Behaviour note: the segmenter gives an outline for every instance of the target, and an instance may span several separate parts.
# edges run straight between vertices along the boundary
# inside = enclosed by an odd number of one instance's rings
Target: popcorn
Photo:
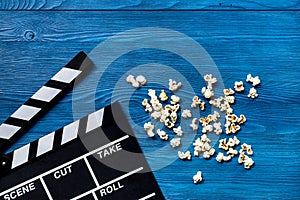
[[[243,82],[241,81],[235,81],[235,86],[234,87],[235,91],[240,92],[244,91],[244,89]]]
[[[231,156],[232,157],[233,157],[238,154],[238,151],[233,149],[234,148],[229,148],[229,151],[228,149],[227,154]]]
[[[224,100],[231,104],[233,104],[235,101],[235,97],[233,96],[225,96],[225,99]]]
[[[183,160],[191,160],[191,155],[190,151],[186,151],[185,153],[180,151],[178,151],[178,157]]]
[[[172,122],[167,118],[164,122],[165,126],[168,128],[173,128],[175,124]]]
[[[186,109],[185,108],[182,112],[181,116],[186,119],[189,118],[193,117],[192,116],[192,114],[190,110]]]
[[[161,111],[153,111],[155,112],[151,113],[151,117],[155,119],[156,120],[160,119],[162,114]]]
[[[179,147],[181,143],[181,139],[179,138],[173,138],[172,140],[171,138],[170,145],[174,148]]]
[[[135,79],[133,75],[128,75],[126,79],[126,81],[129,83],[133,83],[131,82],[135,81]]]
[[[214,93],[211,89],[204,87],[203,87],[201,91],[201,92],[206,99],[210,99],[213,95],[214,97]]]
[[[240,154],[238,159],[238,163],[241,164],[250,157],[247,156],[247,154],[246,156],[242,150],[241,149]]]
[[[223,92],[225,96],[225,97],[230,95],[234,94],[234,91],[230,88],[228,89],[224,89]]]
[[[224,154],[221,152],[219,152],[216,158],[217,162],[222,162],[223,160]]]
[[[254,87],[260,84],[261,80],[260,82],[259,76],[254,77],[253,78],[251,74],[248,74],[246,80],[247,82],[251,82]]]
[[[192,100],[193,101],[191,105],[192,108],[196,108],[197,106],[198,104],[200,108],[202,110],[206,109],[205,108],[205,101],[204,103],[201,99],[200,100],[198,96],[194,96]]]
[[[219,148],[222,149],[226,150],[227,151],[228,150],[228,146],[226,142],[226,138],[219,140]]]
[[[253,99],[257,97],[258,97],[257,90],[253,87],[252,87],[249,92],[248,96],[249,98],[253,98]]]
[[[203,127],[202,128],[202,133],[212,132],[213,130],[213,126],[209,124],[210,125],[207,125]]]
[[[172,95],[171,98],[171,104],[176,104],[180,102],[180,98],[178,96],[174,95]]]
[[[197,174],[193,176],[193,180],[195,184],[200,183],[202,180],[202,173],[203,172],[199,171],[196,173]]]
[[[239,144],[240,142],[235,135],[234,138],[229,138],[228,143],[227,141],[227,145],[230,147],[233,147]]]
[[[215,121],[219,121],[217,120],[221,117],[220,116],[219,112],[215,111],[214,110],[214,114],[212,116],[212,121],[217,122]]]
[[[196,139],[193,144],[194,148],[194,156],[199,156],[203,151],[203,157],[207,159],[214,155],[215,151],[215,149],[210,146],[210,144],[211,140],[208,138],[206,134],[203,134],[201,137],[201,139],[199,138]]]
[[[217,108],[221,108],[221,104],[224,99],[223,97],[218,97],[220,98],[216,98],[209,101],[210,104]]]
[[[155,135],[154,131],[153,133],[154,127],[154,125],[150,122],[148,122],[144,124],[144,128],[147,133],[148,136],[150,137],[154,137]]]
[[[230,155],[226,156],[223,156],[223,161],[225,161],[226,162],[231,160],[232,158],[232,156]]]
[[[182,85],[182,83],[180,82],[177,83],[177,82],[171,79],[169,79],[169,90],[172,91],[177,91]]]
[[[243,143],[241,146],[242,150],[246,151],[248,155],[253,155],[252,146],[250,145],[245,144],[247,143]]]
[[[159,136],[161,140],[168,140],[168,134],[166,134],[166,132],[162,130],[158,129],[157,132],[157,133]]]
[[[177,113],[176,112],[172,112],[170,115],[170,116],[172,123],[174,123],[175,124],[177,120]]]
[[[144,85],[145,85],[147,81],[145,77],[141,75],[138,75],[136,78],[136,80],[139,84]]]
[[[136,80],[133,75],[128,75],[126,79],[126,80],[129,84],[130,82],[132,86],[136,88],[139,88],[141,84],[142,85],[145,85],[146,83],[146,79],[145,77],[141,75],[137,76]]]
[[[244,168],[246,169],[250,169],[254,163],[253,159],[252,158],[248,158],[244,160]]]
[[[237,120],[238,123],[241,124],[245,123],[246,122],[246,118],[245,115],[241,114],[239,118]]]
[[[213,125],[214,129],[214,132],[218,135],[220,135],[222,132],[222,126],[221,122],[217,122],[219,123],[215,122]]]
[[[198,122],[197,118],[193,118],[191,125],[190,123],[190,127],[191,127],[193,131],[197,131],[198,129],[198,125],[197,120]]]
[[[161,101],[165,101],[169,98],[168,97],[164,90],[161,90],[161,92],[159,96],[159,97]]]
[[[176,135],[179,136],[181,137],[183,134],[183,132],[181,126],[176,127],[178,128],[173,128],[174,133],[178,134]]]

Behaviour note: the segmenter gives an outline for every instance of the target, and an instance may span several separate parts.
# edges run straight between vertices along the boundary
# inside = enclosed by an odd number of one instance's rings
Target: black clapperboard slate
[[[8,200],[17,199],[36,200],[51,199],[55,200],[70,199],[164,199],[163,195],[148,164],[119,104],[116,102],[45,136],[10,153],[0,157],[0,199]],[[1,153],[24,133],[48,110],[72,88],[76,79],[82,78],[94,65],[83,51],[76,56],[54,76],[0,126],[0,147]]]

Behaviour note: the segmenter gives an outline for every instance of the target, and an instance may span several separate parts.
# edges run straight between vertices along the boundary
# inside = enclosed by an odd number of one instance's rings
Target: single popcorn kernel
[[[176,135],[179,136],[181,137],[183,134],[183,132],[181,126],[176,127],[178,128],[173,128],[174,133],[178,134]]]
[[[154,127],[154,125],[150,122],[148,122],[144,124],[144,128],[147,133],[148,136],[150,137],[154,137],[155,135],[154,131],[153,133]]]
[[[244,91],[244,86],[242,81],[235,81],[235,86],[234,87],[237,92],[241,92]]]
[[[138,75],[136,78],[136,80],[139,84],[144,85],[145,85],[147,81],[145,77],[141,75]]]
[[[191,155],[190,151],[183,152],[179,151],[178,152],[178,157],[182,160],[191,160]]]
[[[159,136],[161,140],[168,140],[168,134],[166,134],[166,132],[162,130],[158,129],[157,132],[157,133]]]
[[[169,79],[169,90],[172,91],[176,91],[182,86],[181,82],[178,82],[178,83],[175,81],[171,79]]]
[[[192,116],[192,114],[190,110],[186,109],[185,108],[182,112],[181,116],[186,119],[193,117]]]
[[[253,99],[257,97],[258,97],[257,90],[253,87],[252,87],[249,92],[248,97]]]
[[[167,101],[168,99],[168,97],[164,90],[161,90],[161,92],[159,96],[160,100],[163,101]]]
[[[230,88],[228,89],[224,89],[223,92],[225,96],[228,96],[234,94],[234,91]]]
[[[197,174],[193,176],[193,180],[195,184],[202,182],[202,173],[203,172],[199,171],[196,173]]]
[[[180,102],[180,98],[178,96],[174,95],[172,95],[171,98],[171,104],[174,104],[172,105],[179,103]]]
[[[173,138],[172,140],[171,138],[170,145],[174,148],[175,148],[179,147],[181,143],[181,139],[179,138]]]

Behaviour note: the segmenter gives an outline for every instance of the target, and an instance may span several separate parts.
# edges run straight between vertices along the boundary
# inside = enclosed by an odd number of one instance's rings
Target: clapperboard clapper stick
[[[0,165],[0,199],[8,200],[17,199],[36,200],[51,199],[55,200],[70,199],[164,199],[163,195],[148,164],[119,104],[116,102],[45,136],[10,153],[1,156]],[[70,63],[61,70],[0,126],[1,148],[3,150],[31,126],[60,98],[73,87],[74,82],[85,70],[90,68],[93,64],[84,53],[80,52]],[[87,65],[82,68],[82,63]]]

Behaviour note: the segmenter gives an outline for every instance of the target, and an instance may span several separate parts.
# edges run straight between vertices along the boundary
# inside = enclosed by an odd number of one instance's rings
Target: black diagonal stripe
[[[4,123],[20,127],[24,127],[25,125],[28,121],[12,117],[9,117]]]
[[[68,84],[70,83],[65,83],[53,80],[49,80],[45,85],[45,86],[49,87],[63,90],[69,87],[72,87],[73,84],[72,83]]]
[[[78,135],[80,137],[84,135],[85,133],[86,135],[86,133],[87,124],[88,116],[85,117],[79,120]]]
[[[87,56],[83,51],[79,52],[65,67],[67,68],[76,69],[76,70],[80,69],[82,63],[85,61],[86,64],[87,60],[86,61],[84,60],[88,57]]]
[[[61,146],[61,144],[63,129],[65,127],[63,127],[61,128],[56,131],[55,131],[54,135],[53,148],[54,149],[55,149]]]
[[[30,99],[25,102],[24,105],[32,106],[34,107],[41,108],[45,108],[43,107],[47,106],[48,102],[45,102],[43,101],[30,98]]]
[[[36,158],[38,144],[38,140],[35,141],[31,143],[30,142],[29,155],[28,161],[29,160]]]

